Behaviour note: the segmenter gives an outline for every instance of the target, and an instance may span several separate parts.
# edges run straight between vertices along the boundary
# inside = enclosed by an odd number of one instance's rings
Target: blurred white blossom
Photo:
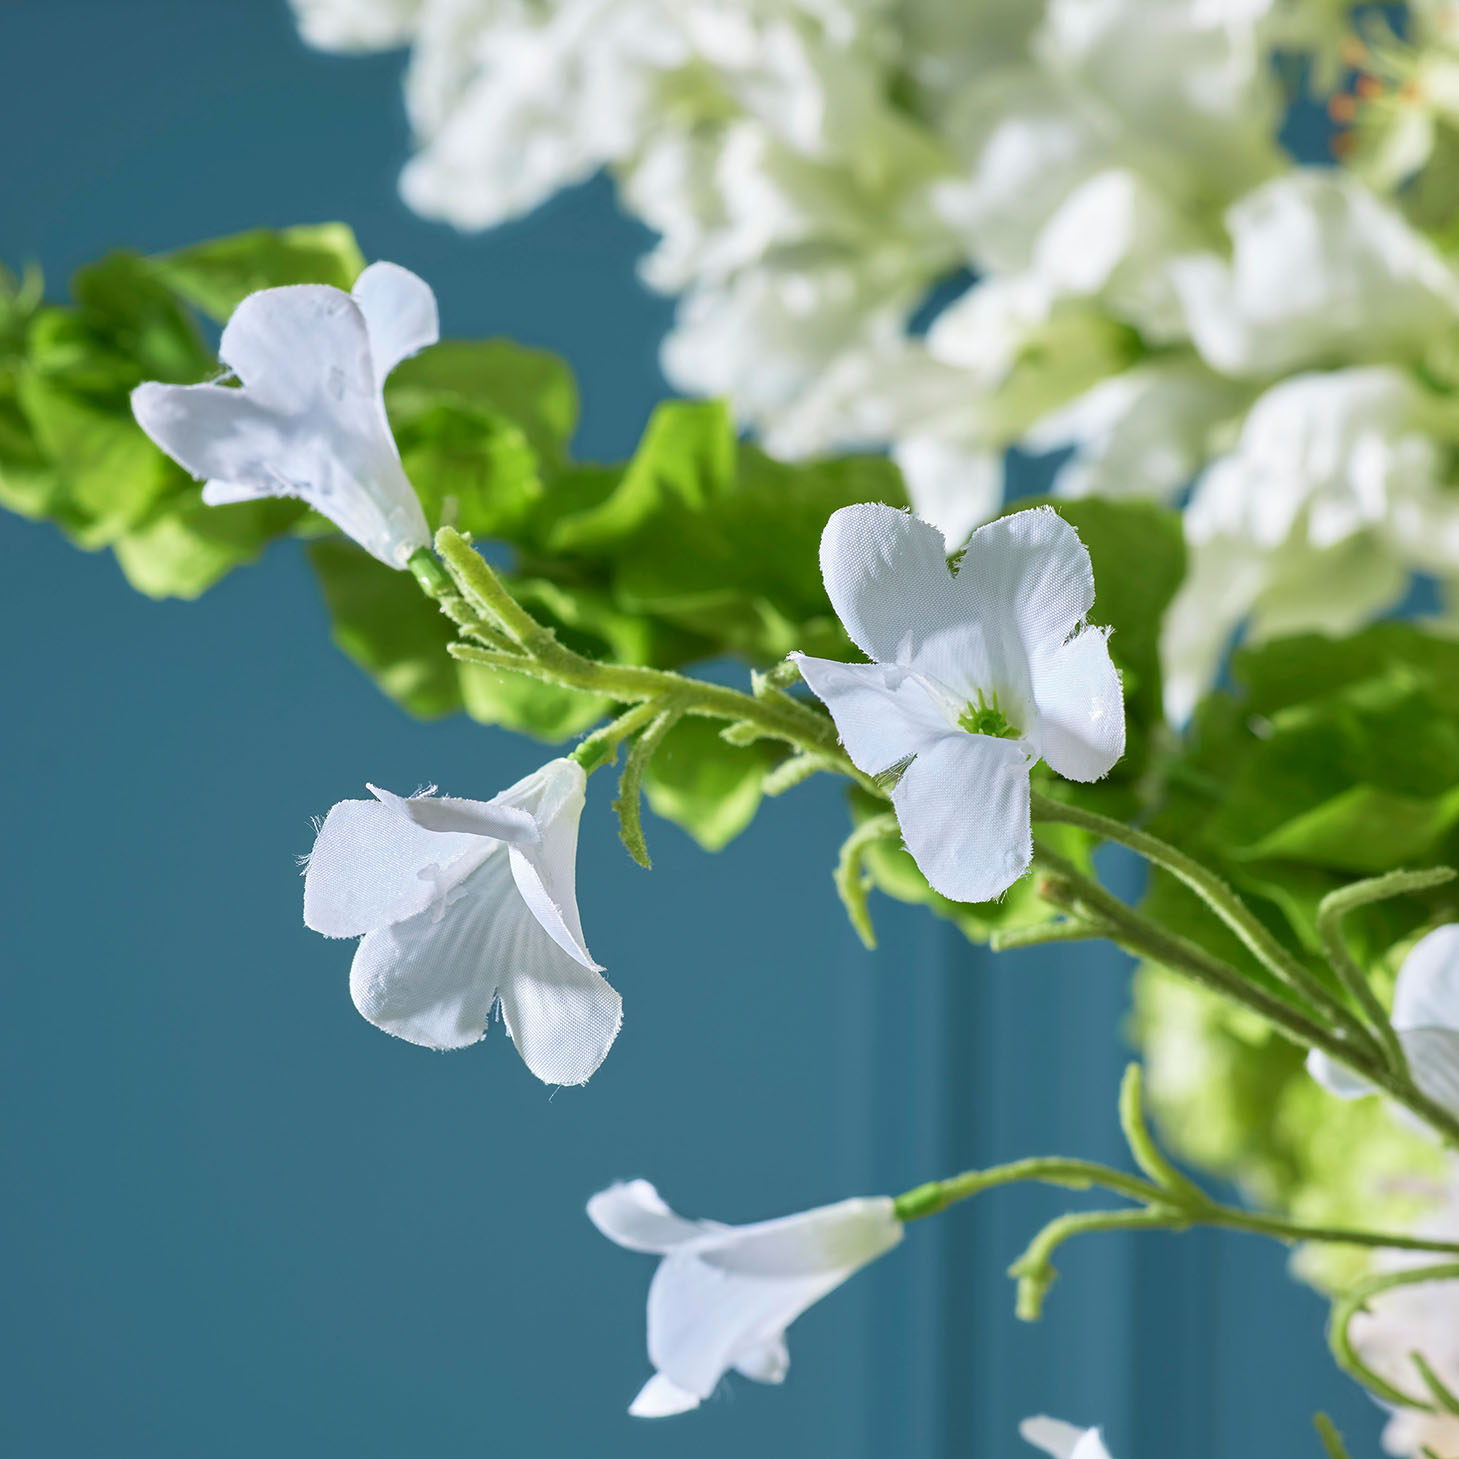
[[[1429,1392],[1411,1356],[1419,1352],[1442,1384],[1459,1395],[1459,1280],[1398,1286],[1371,1299],[1353,1319],[1349,1331],[1356,1353],[1375,1373],[1403,1393],[1428,1401]],[[1413,1459],[1459,1452],[1459,1416],[1407,1407],[1394,1407],[1383,1433],[1383,1446],[1388,1453]],[[1452,1169],[1446,1200],[1417,1233],[1434,1240],[1459,1241],[1459,1167]],[[1440,1259],[1422,1254],[1386,1252],[1379,1255],[1374,1268],[1380,1272],[1435,1265]]]
[[[1342,426],[1342,371],[1373,366],[1442,387],[1455,375],[1459,282],[1446,258],[1380,189],[1396,186],[1431,156],[1436,128],[1459,118],[1459,33],[1453,0],[1415,0],[1406,37],[1369,25],[1355,170],[1295,166],[1277,140],[1284,106],[1276,53],[1305,51],[1322,86],[1354,62],[1345,0],[489,0],[295,0],[307,38],[342,50],[412,41],[407,93],[417,146],[401,185],[413,207],[468,228],[494,225],[606,166],[625,206],[659,238],[640,266],[648,286],[680,298],[662,363],[678,389],[724,396],[777,456],[887,447],[904,472],[914,509],[956,547],[1001,505],[1006,450],[1063,451],[1058,492],[1174,499],[1199,477],[1189,524],[1195,574],[1165,637],[1166,671],[1177,713],[1208,685],[1231,633],[1247,618],[1258,636],[1288,627],[1353,628],[1401,596],[1414,570],[1459,578],[1459,541],[1450,523],[1450,437],[1433,409],[1408,412],[1397,398],[1424,394],[1417,384],[1393,385],[1387,405],[1362,396],[1357,427]],[[1274,419],[1362,444],[1357,463],[1332,468],[1323,449],[1273,451]],[[1322,373],[1334,383],[1280,392]]]
[[[1020,1435],[1030,1444],[1044,1451],[1055,1459],[1110,1459],[1099,1428],[1083,1429],[1067,1422],[1042,1416],[1025,1419],[1019,1426]]]

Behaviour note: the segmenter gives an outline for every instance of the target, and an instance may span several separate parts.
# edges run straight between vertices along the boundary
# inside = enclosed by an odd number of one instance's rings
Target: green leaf
[[[624,609],[667,619],[753,661],[775,660],[794,648],[844,659],[851,649],[827,602],[818,569],[819,540],[827,518],[841,506],[873,499],[903,505],[905,492],[894,466],[880,458],[846,458],[793,466],[775,462],[753,447],[736,444],[728,412],[716,403],[671,402],[658,408],[636,454],[610,492],[579,511],[559,514],[545,540],[557,554],[608,563],[614,595]]]
[[[577,391],[569,368],[557,356],[500,339],[471,342],[445,340],[403,363],[392,373],[387,386],[387,404],[393,421],[398,413],[408,418],[442,405],[484,410],[517,426],[542,462],[552,466],[561,462],[577,422]]]
[[[255,560],[270,541],[289,532],[307,513],[301,502],[268,498],[214,508],[206,506],[196,485],[188,481],[181,491],[161,503],[148,518],[116,539],[112,545],[119,563],[132,586],[149,597],[195,599],[235,567]]]
[[[136,254],[117,252],[76,272],[71,283],[79,321],[88,330],[94,351],[125,361],[131,376],[126,388],[145,379],[191,384],[215,368],[215,362],[189,315],[174,294],[153,276],[147,260]]]
[[[644,784],[652,811],[685,829],[705,850],[718,851],[748,826],[760,804],[765,773],[781,756],[763,741],[736,748],[721,737],[719,722],[691,715],[680,720],[667,734],[648,766]]]
[[[331,619],[335,643],[375,680],[386,694],[409,712],[428,719],[459,711],[463,706],[463,694],[456,663],[448,656],[447,646],[454,636],[452,626],[431,601],[423,596],[411,575],[387,567],[349,541],[328,539],[310,544],[309,558],[318,576]]]
[[[340,222],[277,229],[259,229],[206,242],[150,260],[147,267],[157,281],[218,322],[226,320],[246,296],[261,289],[305,283],[325,284],[348,291],[366,264],[350,229]]]

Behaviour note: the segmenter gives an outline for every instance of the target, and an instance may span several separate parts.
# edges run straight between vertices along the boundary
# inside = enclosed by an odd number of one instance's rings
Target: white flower
[[[630,1406],[631,1414],[656,1418],[686,1411],[708,1398],[731,1367],[752,1380],[769,1383],[783,1382],[789,1361],[784,1332],[798,1316],[865,1265],[900,1242],[904,1231],[891,1198],[859,1198],[766,1222],[736,1227],[680,1217],[667,1207],[649,1182],[638,1180],[609,1187],[588,1201],[588,1216],[605,1236],[627,1249],[663,1256],[650,1288],[647,1315],[648,1353],[656,1371]]]
[[[1233,250],[1229,262],[1212,254],[1189,256],[1171,266],[1196,348],[1214,369],[1236,376],[1270,375],[1335,359],[1356,362],[1408,358],[1453,326],[1459,307],[1459,281],[1430,245],[1397,212],[1354,177],[1337,169],[1296,170],[1267,182],[1235,203],[1225,216]]]
[[[1423,1093],[1459,1118],[1459,924],[1448,924],[1427,934],[1414,945],[1404,960],[1396,982],[1391,1021],[1406,1056],[1415,1084]],[[1329,1091],[1342,1098],[1352,1098],[1373,1092],[1371,1085],[1320,1051],[1312,1050],[1306,1063],[1310,1073]]]
[[[300,497],[381,561],[401,569],[413,552],[429,544],[430,532],[418,498],[404,472],[383,404],[383,382],[398,363],[439,338],[435,295],[421,279],[394,264],[377,263],[363,271],[350,293],[320,284],[259,290],[242,301],[223,330],[218,354],[241,383],[239,389],[220,383],[183,386],[148,382],[132,392],[132,408],[140,426],[162,450],[195,476],[206,479],[202,500],[213,507],[269,495]]]
[[[305,924],[328,937],[362,937],[351,969],[351,994],[362,1016],[391,1034],[437,1050],[464,1047],[483,1038],[494,1004],[499,1004],[508,1032],[529,1069],[547,1084],[582,1084],[597,1069],[618,1034],[622,1002],[586,949],[575,898],[575,864],[578,824],[585,797],[585,775],[578,763],[566,758],[550,762],[488,803],[424,795],[406,799],[370,786],[375,801],[344,801],[333,808],[321,826],[305,877]]]
[[[1263,394],[1251,409],[1234,450],[1211,466],[1195,487],[1185,518],[1191,568],[1163,627],[1167,710],[1182,719],[1214,675],[1236,624],[1249,615],[1252,641],[1301,631],[1352,632],[1401,597],[1413,569],[1452,574],[1459,566],[1459,500],[1447,486],[1445,456],[1432,433],[1434,407],[1412,376],[1389,365],[1296,375]]]
[[[1073,453],[1056,474],[1053,490],[1067,496],[1141,497],[1168,500],[1189,484],[1207,458],[1210,438],[1218,426],[1236,415],[1249,397],[1249,391],[1214,374],[1194,358],[1179,355],[1156,359],[1102,380],[1091,389],[1037,423],[1020,441],[1025,448],[1038,453],[1073,448]]]
[[[1350,1324],[1349,1335],[1361,1360],[1383,1379],[1414,1398],[1427,1398],[1428,1389],[1411,1356],[1420,1353],[1437,1377],[1452,1391],[1459,1394],[1459,1280],[1400,1286],[1374,1297]],[[1426,1453],[1447,1456],[1459,1452],[1459,1416],[1407,1408],[1395,1408],[1382,1436],[1385,1450],[1391,1454],[1421,1459]],[[1452,1167],[1446,1200],[1415,1234],[1441,1241],[1459,1240],[1459,1167]],[[1385,1251],[1377,1254],[1375,1271],[1388,1272],[1438,1264],[1441,1258],[1434,1254]]]
[[[1083,1429],[1063,1421],[1042,1416],[1025,1419],[1019,1426],[1020,1434],[1026,1441],[1057,1459],[1110,1459],[1098,1428]]]
[[[411,38],[427,0],[291,0],[302,37],[310,44],[325,50],[352,52],[385,49],[403,44]]]
[[[1102,630],[1083,626],[1095,594],[1089,555],[1072,527],[1047,508],[1016,513],[980,528],[970,539],[955,576],[949,569],[942,534],[925,522],[881,504],[845,507],[830,517],[821,542],[821,567],[831,602],[852,640],[874,662],[849,664],[794,655],[807,684],[828,705],[850,759],[868,775],[901,771],[891,795],[906,846],[933,888],[955,901],[974,902],[998,897],[1027,870],[1031,859],[1030,768],[1040,758],[1066,778],[1087,781],[1105,776],[1123,753],[1125,732],[1121,687]]]

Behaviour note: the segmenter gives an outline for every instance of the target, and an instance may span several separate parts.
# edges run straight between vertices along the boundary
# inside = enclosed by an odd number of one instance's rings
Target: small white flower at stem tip
[[[305,876],[305,925],[327,937],[360,937],[351,972],[351,995],[360,1013],[376,1026],[410,1042],[445,1051],[480,1041],[497,1004],[518,1052],[534,1074],[548,1084],[583,1084],[602,1062],[621,1024],[621,1000],[590,955],[584,940],[575,896],[575,855],[587,777],[576,761],[556,759],[487,803],[426,795],[406,799],[372,786],[373,801],[342,801],[332,809],[320,828]]]
[[[223,332],[218,354],[241,385],[143,383],[132,393],[132,412],[145,433],[183,468],[204,481],[203,501],[213,507],[269,496],[295,497],[308,503],[379,560],[400,569],[414,552],[430,544],[430,530],[416,493],[405,474],[384,407],[385,378],[404,359],[438,340],[436,299],[427,283],[395,264],[379,262],[363,270],[350,293],[325,285],[284,286],[255,292],[239,303]]]
[[[1404,958],[1395,986],[1391,1020],[1415,1083],[1421,1092],[1459,1119],[1459,923],[1441,926],[1420,939]],[[1350,1099],[1375,1092],[1371,1084],[1319,1050],[1311,1050],[1307,1062],[1308,1072],[1328,1091],[1341,1098]]]
[[[1019,1426],[1020,1435],[1025,1441],[1049,1454],[1054,1459],[1110,1459],[1099,1428],[1084,1428],[1042,1415],[1025,1419]]]
[[[859,1198],[769,1221],[739,1227],[682,1218],[667,1207],[649,1181],[634,1180],[602,1190],[587,1203],[588,1216],[605,1236],[627,1249],[662,1256],[650,1288],[647,1313],[648,1354],[656,1370],[629,1408],[635,1416],[660,1417],[688,1411],[710,1396],[730,1369],[761,1383],[782,1383],[790,1365],[784,1333],[792,1321],[862,1267],[896,1245],[904,1232],[891,1197]]]
[[[939,530],[907,513],[876,503],[842,508],[828,520],[821,543],[821,568],[832,604],[852,640],[873,662],[856,665],[792,654],[809,687],[829,708],[849,758],[869,776],[898,775],[891,797],[905,844],[932,888],[955,901],[976,902],[998,897],[1027,871],[1031,860],[1030,770],[1040,758],[1069,780],[1090,781],[1105,776],[1125,751],[1123,692],[1102,630],[1083,623],[1095,599],[1090,556],[1073,528],[1049,508],[1017,512],[974,532],[954,574]]]

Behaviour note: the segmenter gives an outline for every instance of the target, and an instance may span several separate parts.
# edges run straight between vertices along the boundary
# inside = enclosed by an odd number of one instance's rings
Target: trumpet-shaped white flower
[[[575,860],[579,817],[585,800],[585,772],[565,757],[551,762],[487,803],[426,795],[406,799],[371,786],[374,801],[341,801],[325,817],[308,864],[304,901],[305,925],[329,937],[361,937],[351,971],[351,994],[360,1013],[377,1027],[411,1042],[442,1050],[467,1046],[483,1038],[493,1007],[499,1004],[508,1032],[529,1069],[547,1084],[583,1084],[604,1059],[621,1023],[621,1002],[585,946],[575,895]]]
[[[1083,1429],[1067,1422],[1042,1416],[1025,1419],[1019,1426],[1020,1435],[1029,1443],[1057,1459],[1110,1459],[1098,1427]]]
[[[1416,1086],[1430,1098],[1459,1118],[1459,924],[1448,924],[1429,933],[1416,943],[1403,962],[1395,987],[1391,1021],[1406,1056]],[[1373,1092],[1371,1085],[1317,1049],[1308,1058],[1308,1071],[1329,1091],[1342,1098],[1352,1098]]]
[[[1121,686],[1102,630],[1083,624],[1095,598],[1090,557],[1073,528],[1048,508],[1018,512],[975,531],[954,575],[949,568],[942,534],[925,522],[881,504],[844,507],[830,518],[821,541],[821,567],[832,604],[852,640],[874,662],[849,664],[794,655],[805,681],[830,710],[850,759],[870,776],[900,772],[892,796],[905,844],[933,888],[953,900],[971,902],[995,899],[1027,871],[1031,859],[1030,768],[1041,758],[1064,777],[1088,782],[1106,775],[1124,751],[1125,729]]]
[[[690,1410],[709,1397],[730,1368],[758,1382],[782,1383],[790,1363],[784,1333],[793,1320],[865,1265],[899,1243],[904,1231],[892,1198],[859,1198],[766,1222],[736,1227],[680,1217],[670,1210],[647,1180],[617,1184],[592,1197],[587,1215],[604,1235],[626,1249],[662,1256],[649,1292],[647,1316],[648,1353],[656,1370],[629,1409],[636,1416],[661,1417]]]
[[[202,499],[214,507],[270,495],[302,498],[383,563],[401,569],[413,552],[429,544],[430,533],[420,502],[402,467],[383,403],[383,382],[397,364],[438,339],[437,303],[428,284],[400,266],[382,262],[365,269],[349,293],[324,285],[299,285],[262,290],[243,299],[223,331],[218,354],[240,382],[238,389],[219,382],[185,386],[148,382],[132,392],[132,407],[139,425],[161,449],[196,477],[206,480]]]

